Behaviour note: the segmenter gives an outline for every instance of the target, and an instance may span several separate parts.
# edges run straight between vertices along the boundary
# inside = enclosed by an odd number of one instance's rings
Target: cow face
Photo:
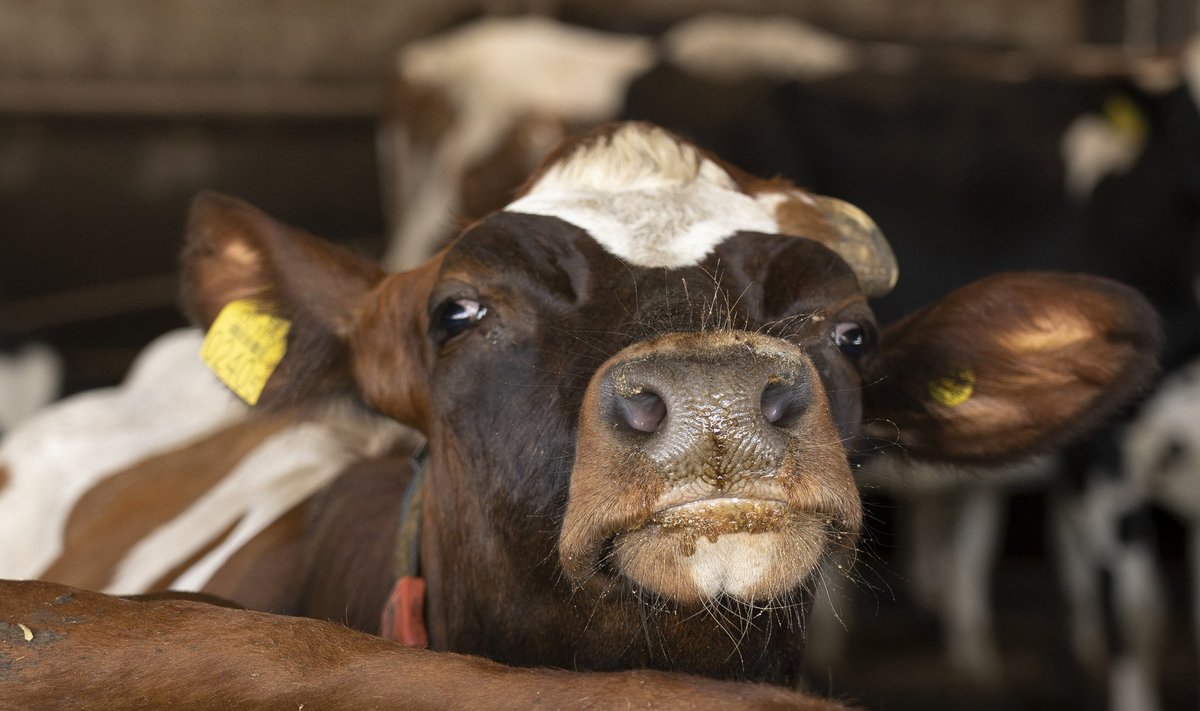
[[[460,469],[481,479],[473,486],[483,500],[504,503],[479,514],[496,521],[505,509],[544,512],[566,510],[560,545],[562,568],[579,585],[610,563],[639,587],[675,600],[694,601],[727,593],[749,601],[771,598],[793,589],[825,552],[857,532],[861,512],[842,443],[854,434],[861,416],[855,360],[876,328],[853,271],[836,254],[813,240],[753,233],[735,235],[697,265],[669,269],[642,267],[608,253],[589,233],[559,218],[504,212],[481,222],[445,255],[429,301],[432,417],[426,428],[438,453],[467,450]],[[690,570],[713,554],[755,570]],[[747,541],[760,558],[724,551]],[[773,299],[765,299],[756,283],[779,284]],[[378,400],[379,408],[399,414],[400,408]]]
[[[627,123],[558,150],[515,203],[478,223],[422,268],[387,277],[369,264],[226,198],[205,197],[195,206],[185,261],[185,298],[195,319],[206,325],[229,300],[253,296],[294,323],[288,353],[261,400],[286,403],[351,387],[369,407],[422,430],[431,442],[432,499],[426,506],[440,537],[422,553],[443,582],[439,605],[479,619],[478,633],[496,635],[497,647],[516,648],[529,621],[487,599],[556,600],[580,591],[657,611],[730,599],[773,606],[802,588],[823,558],[853,542],[862,518],[849,460],[865,423],[918,456],[954,460],[1010,458],[1052,445],[1104,415],[1147,379],[1159,344],[1154,315],[1133,291],[1101,279],[1052,275],[1007,275],[976,283],[880,334],[866,299],[891,287],[896,269],[878,230],[857,209],[783,184],[750,179],[658,128]],[[574,642],[591,621],[585,612],[575,627],[554,618]],[[459,643],[458,650],[496,652]]]

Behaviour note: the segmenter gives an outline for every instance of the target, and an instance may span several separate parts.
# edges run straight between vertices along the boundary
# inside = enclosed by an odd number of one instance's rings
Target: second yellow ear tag
[[[286,338],[291,325],[289,321],[259,310],[258,303],[251,298],[229,302],[221,311],[206,334],[201,350],[201,358],[223,383],[250,405],[256,405],[266,383],[286,352]]]
[[[1147,121],[1143,113],[1129,97],[1122,94],[1114,94],[1107,98],[1103,107],[1104,116],[1111,126],[1123,137],[1129,142],[1139,145],[1144,141],[1148,132]]]
[[[964,368],[954,374],[933,380],[929,384],[929,394],[934,401],[946,407],[955,407],[964,403],[972,396],[976,380],[975,372],[969,368]]]

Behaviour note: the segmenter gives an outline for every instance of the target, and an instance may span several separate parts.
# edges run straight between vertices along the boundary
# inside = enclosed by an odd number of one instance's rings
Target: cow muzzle
[[[635,587],[685,604],[725,596],[751,602],[777,599],[801,587],[827,554],[853,544],[863,517],[858,493],[816,369],[803,350],[784,340],[746,332],[671,334],[628,347],[603,364],[589,384],[581,413],[575,464],[560,543],[561,562],[568,577],[579,587],[624,577]]]

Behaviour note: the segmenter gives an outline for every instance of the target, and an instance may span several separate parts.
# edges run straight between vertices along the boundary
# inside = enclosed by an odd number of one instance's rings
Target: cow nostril
[[[623,421],[634,430],[647,433],[653,433],[657,431],[665,417],[667,412],[666,404],[660,396],[650,391],[642,391],[629,396],[618,395],[616,399],[617,407]]]
[[[769,424],[782,426],[787,424],[788,420],[803,409],[802,390],[798,386],[774,383],[767,386],[762,393],[761,404],[762,413],[765,419]]]

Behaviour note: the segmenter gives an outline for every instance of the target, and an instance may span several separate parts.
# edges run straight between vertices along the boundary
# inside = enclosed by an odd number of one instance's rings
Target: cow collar
[[[426,473],[427,445],[423,442],[410,458],[412,474],[402,503],[397,534],[394,567],[397,580],[382,611],[380,635],[410,647],[428,647],[428,635],[424,619],[425,581],[420,575],[420,542]]]

